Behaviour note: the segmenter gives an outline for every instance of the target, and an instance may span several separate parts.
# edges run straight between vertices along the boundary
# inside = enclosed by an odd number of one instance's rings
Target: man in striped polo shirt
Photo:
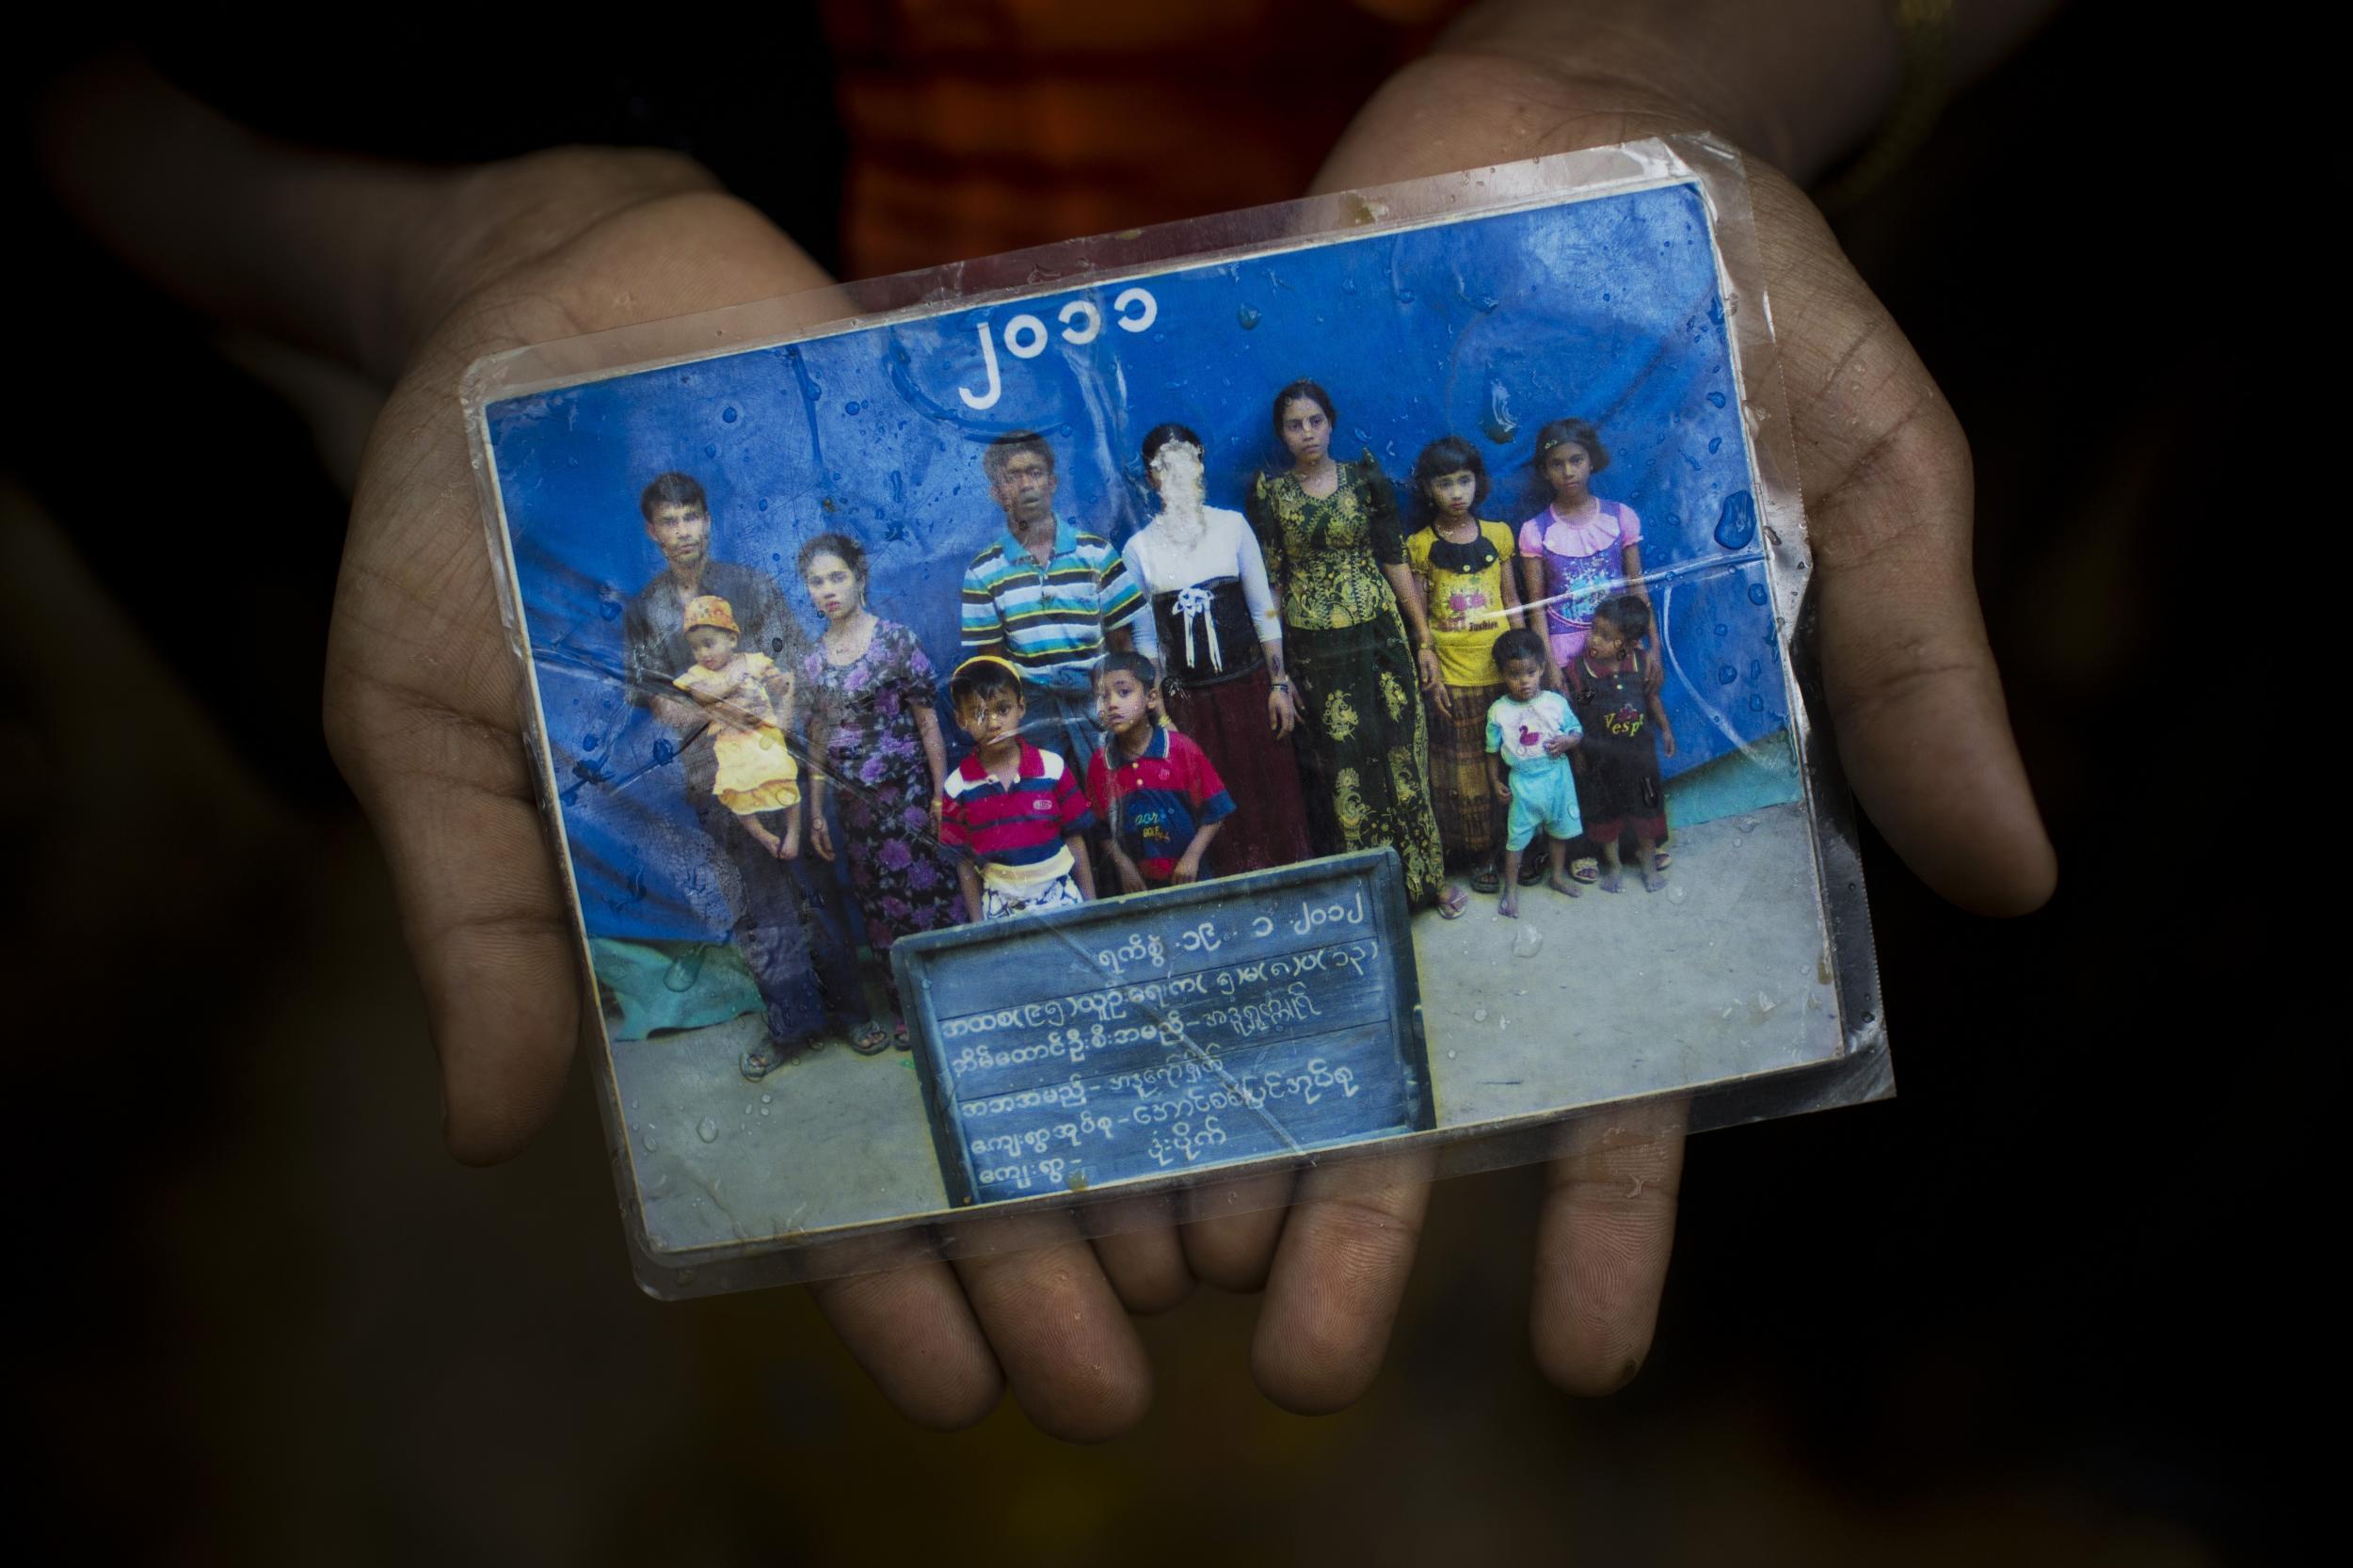
[[[1124,649],[1130,646],[1128,624],[1144,605],[1143,595],[1112,543],[1055,517],[1056,467],[1050,445],[1035,432],[1018,432],[998,437],[982,454],[994,498],[1004,513],[1008,534],[975,556],[963,580],[961,616],[962,643],[966,655],[993,654],[1010,661],[1021,673],[1026,712],[1021,737],[1040,749],[1063,752],[1080,777],[1100,744],[1092,688],[1092,668],[1107,648]]]

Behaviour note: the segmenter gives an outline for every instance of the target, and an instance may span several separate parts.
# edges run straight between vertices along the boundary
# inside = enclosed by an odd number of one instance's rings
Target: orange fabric
[[[1466,0],[827,0],[826,25],[836,51],[840,114],[852,146],[844,199],[842,258],[846,276],[869,277],[1299,196],[1354,112],[1390,72],[1418,53]]]

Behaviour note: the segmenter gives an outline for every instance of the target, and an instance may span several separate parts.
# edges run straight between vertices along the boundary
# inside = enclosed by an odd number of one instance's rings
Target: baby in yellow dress
[[[698,701],[710,719],[716,767],[714,794],[772,856],[795,858],[801,843],[797,770],[786,743],[793,694],[792,677],[761,652],[738,652],[739,629],[729,602],[713,595],[692,599],[683,612],[685,635],[696,665],[675,678],[673,684]],[[764,813],[784,813],[781,833],[761,819]]]

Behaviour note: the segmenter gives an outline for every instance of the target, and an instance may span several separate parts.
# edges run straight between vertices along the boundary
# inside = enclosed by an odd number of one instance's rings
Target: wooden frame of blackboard
[[[1246,984],[1273,984],[1294,973],[1283,967],[1316,957],[1315,983],[1330,977],[1336,989],[1321,993],[1329,1002],[1350,990],[1335,1019],[1367,1014],[1385,1019],[1385,1028],[1335,1022],[1265,1030],[1272,1038],[1242,1037],[1231,1042],[1235,1059],[1255,1062],[1238,1077],[1222,1065],[1226,1053],[1186,1043],[1179,1072],[1207,1065],[1200,1081],[1216,1106],[1208,1118],[1223,1139],[1216,1111],[1248,1096],[1255,1080],[1261,1097],[1253,1111],[1287,1148],[1257,1156],[1228,1157],[1110,1177],[1110,1188],[1124,1194],[1164,1179],[1223,1179],[1309,1162],[1320,1153],[1435,1129],[1435,1108],[1401,867],[1395,850],[1384,847],[1230,877],[1103,900],[999,922],[972,925],[903,938],[892,950],[892,963],[906,1014],[926,1116],[951,1208],[967,1210],[1020,1198],[987,1192],[959,1095],[945,1033],[972,1014],[944,1019],[937,1000],[944,987],[960,991],[966,1007],[998,988],[1002,1000],[977,1009],[993,1033],[996,1019],[1016,1010],[1026,1016],[1015,1037],[1031,1042],[1000,1054],[1048,1062],[1056,1049],[1045,1041],[1091,1031],[1096,1053],[1128,1051],[1110,1060],[1139,1063],[1173,1048],[1155,1032],[1173,1020],[1185,1040],[1184,1009],[1193,1007],[1194,1026],[1216,1033],[1224,1016],[1239,1011],[1233,991],[1221,996],[1214,984],[1197,984],[1185,995],[1158,996],[1159,986],[1183,987],[1189,977],[1252,974]],[[1336,1137],[1295,1138],[1264,1107],[1269,1087],[1296,1078],[1265,1066],[1269,1054],[1295,1039],[1329,1040],[1352,1034],[1380,1039],[1385,1054],[1374,1064],[1397,1075],[1393,1103],[1383,1081],[1339,1067],[1348,1096],[1362,1083],[1377,1090],[1367,1110],[1393,1104],[1400,1113]],[[1352,906],[1353,894],[1376,955],[1357,968],[1321,968],[1326,934],[1306,916]],[[1064,1009],[1068,979],[1088,974],[1091,995],[1119,1001],[1150,990],[1132,1015],[1146,1041],[1105,1048],[1103,1016]],[[1021,1183],[1035,1197],[1098,1191],[1106,1184],[1062,1176],[1067,1162],[1048,1145],[1035,1150],[1054,1171]],[[1058,981],[1048,969],[1027,969],[1004,990],[1001,976],[973,983],[969,972],[1020,958],[1024,950],[1071,961]],[[1138,1105],[1152,1105],[1143,1081],[1169,1068],[1132,1069],[1071,1078],[1081,1096],[1092,1083],[1130,1080]],[[1289,978],[1299,1007],[1313,1007],[1308,976]],[[1109,948],[1149,953],[1130,975]],[[1179,1107],[1205,1103],[1190,1083],[1176,1087]],[[1069,1132],[1080,1121],[1061,1124],[1072,1149],[1084,1152],[1083,1135]],[[1200,946],[1202,932],[1224,933],[1218,946]],[[1034,1099],[1030,1104],[1054,1114],[1052,1099]],[[1251,928],[1264,924],[1274,929],[1254,937]],[[1278,911],[1277,915],[1245,915],[1252,908]],[[1106,1147],[1119,1134],[1104,1128]],[[1145,1148],[1157,1148],[1162,1141],[1154,1134]],[[1141,1127],[1129,1125],[1130,1145]]]

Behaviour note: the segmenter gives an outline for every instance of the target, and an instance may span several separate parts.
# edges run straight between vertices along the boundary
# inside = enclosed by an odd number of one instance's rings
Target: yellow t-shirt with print
[[[1502,681],[1492,656],[1493,642],[1511,626],[1504,596],[1505,573],[1513,570],[1517,548],[1513,531],[1507,524],[1481,520],[1476,538],[1457,545],[1441,538],[1434,528],[1419,529],[1406,540],[1408,563],[1423,588],[1430,629],[1441,668],[1441,678],[1449,686],[1490,687]]]

